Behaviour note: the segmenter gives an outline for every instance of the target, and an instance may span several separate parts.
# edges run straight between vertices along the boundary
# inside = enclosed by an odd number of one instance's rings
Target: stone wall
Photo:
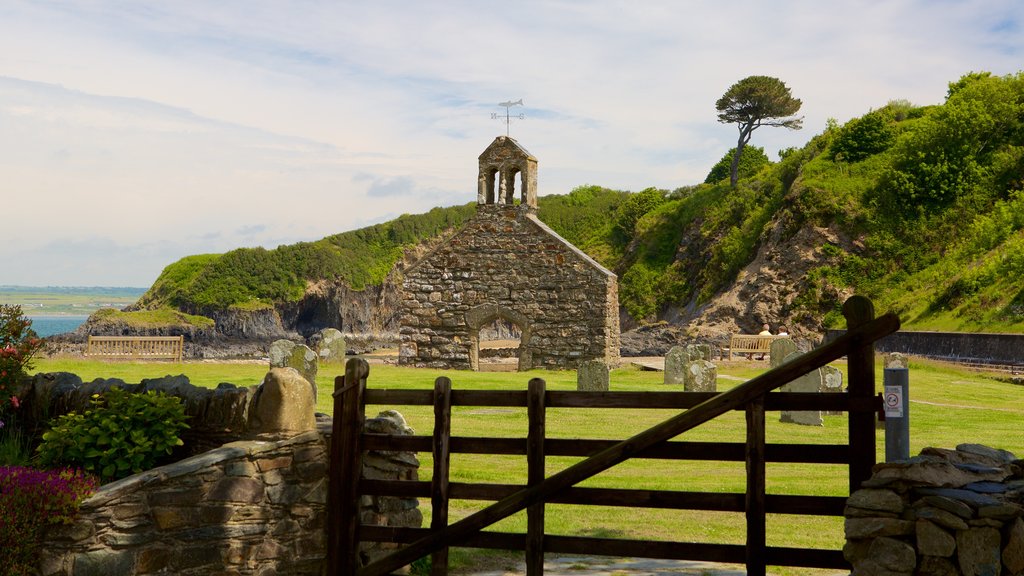
[[[180,398],[184,404],[189,426],[181,435],[185,444],[175,457],[182,457],[201,453],[226,443],[246,438],[248,411],[258,382],[248,387],[224,383],[213,389],[193,386],[185,375],[170,376],[154,379],[145,379],[137,384],[129,384],[119,379],[98,379],[85,383],[75,374],[61,372],[36,374],[22,382],[16,394],[23,402],[24,427],[38,431],[51,419],[72,411],[80,413],[90,407],[89,402],[93,394],[102,394],[113,386],[137,393],[159,391]]]
[[[878,352],[895,352],[957,362],[1005,365],[1024,365],[1021,351],[1024,346],[1024,335],[1016,334],[981,333],[920,332],[900,330],[881,339],[874,344]],[[826,330],[825,342],[831,341],[846,332],[845,330]]]
[[[406,271],[404,284],[406,296],[402,303],[400,363],[413,366],[476,369],[478,361],[480,328],[498,319],[516,324],[523,334],[519,351],[519,367],[575,368],[584,360],[601,360],[614,366],[618,362],[619,334],[617,277],[549,229],[526,206],[480,205],[476,215],[446,243],[436,249]]]
[[[168,573],[184,575],[321,574],[324,560],[327,481],[326,448],[319,433],[309,432],[278,442],[235,442],[200,455],[102,486],[97,493],[83,502],[75,523],[50,535],[39,566],[43,575],[97,576]]]
[[[329,420],[315,430],[277,441],[243,441],[231,443],[205,453],[102,486],[98,492],[83,502],[75,522],[49,534],[39,565],[42,576],[116,576],[158,574],[199,575],[320,575],[325,568],[328,473]],[[359,516],[364,524],[419,527],[423,521],[416,498],[362,497]],[[394,480],[417,480],[419,463],[414,454],[403,452],[369,452],[364,459],[363,478]],[[389,411],[366,421],[367,431],[390,434],[412,434],[399,413]],[[395,544],[361,544],[361,558],[364,565],[392,549]]]
[[[847,502],[845,526],[847,542],[843,552],[852,565],[854,576],[911,575],[915,574],[981,576],[1024,575],[1024,462],[1008,452],[977,445],[963,444],[955,450],[927,448],[918,456],[905,462],[878,464],[872,477]]]

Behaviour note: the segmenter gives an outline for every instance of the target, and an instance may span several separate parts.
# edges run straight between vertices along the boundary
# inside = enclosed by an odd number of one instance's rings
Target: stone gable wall
[[[401,365],[468,369],[475,368],[477,348],[475,340],[480,326],[499,318],[518,324],[523,333],[520,349],[520,367],[575,368],[584,360],[600,360],[613,365],[618,362],[619,335],[617,277],[553,232],[524,206],[480,205],[476,215],[447,242],[419,261],[405,273],[400,358]]]

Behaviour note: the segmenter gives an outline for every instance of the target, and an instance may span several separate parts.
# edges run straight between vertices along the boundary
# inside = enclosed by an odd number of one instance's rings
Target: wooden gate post
[[[434,426],[432,444],[433,474],[431,484],[431,530],[442,530],[448,526],[449,498],[450,458],[451,406],[451,380],[446,377],[438,377],[435,381],[433,397],[434,407]],[[443,547],[433,553],[431,560],[431,576],[443,576],[447,574],[448,564],[448,547]]]
[[[848,420],[850,451],[849,486],[851,494],[860,488],[861,483],[869,479],[876,461],[876,451],[875,412],[871,411],[851,409]],[[849,382],[848,391],[852,405],[860,398],[869,399],[875,396],[874,343],[869,340],[865,343],[864,336],[859,336],[852,344],[847,356]],[[843,304],[843,312],[847,322],[848,332],[875,319],[873,303],[866,297],[854,295]]]
[[[532,486],[540,484],[545,478],[545,454],[544,443],[546,434],[545,381],[539,378],[529,380],[527,398],[528,420],[527,454],[528,474],[527,485]],[[544,557],[545,505],[542,501],[527,507],[527,532],[525,550],[527,576],[542,576],[544,569]]]
[[[746,405],[747,434],[746,443],[746,462],[747,480],[745,501],[747,529],[746,544],[746,566],[748,576],[764,576],[766,572],[766,530],[765,507],[766,469],[765,444],[766,440],[765,423],[765,398],[763,394]]]
[[[328,509],[327,574],[331,576],[350,576],[356,574],[358,564],[359,490],[362,461],[361,439],[365,417],[363,399],[369,367],[364,359],[352,359],[347,362],[345,375],[335,378],[334,412],[330,450],[329,479],[327,502]]]

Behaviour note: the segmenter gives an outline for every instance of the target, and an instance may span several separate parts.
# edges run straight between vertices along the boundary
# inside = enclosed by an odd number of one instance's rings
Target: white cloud
[[[540,193],[563,193],[584,182],[637,191],[650,185],[670,188],[699,181],[736,139],[736,128],[715,122],[714,102],[735,81],[752,73],[778,76],[804,101],[805,130],[760,129],[752,141],[773,156],[778,149],[802,145],[832,117],[844,121],[899,97],[920,104],[941,102],[948,82],[971,70],[1016,73],[1022,60],[1024,7],[1012,0],[856,2],[758,1],[694,2],[559,1],[414,3],[395,0],[362,3],[319,0],[140,3],[123,0],[42,3],[14,0],[0,4],[0,184],[9,213],[21,214],[6,230],[17,238],[61,239],[25,261],[26,241],[0,245],[0,264],[27,263],[0,267],[0,283],[78,284],[147,283],[171,260],[187,254],[313,239],[394,216],[475,199],[476,157],[505,126],[489,117],[501,100],[524,98],[524,120],[512,122],[511,133],[540,159]],[[97,246],[95,255],[70,248]]]

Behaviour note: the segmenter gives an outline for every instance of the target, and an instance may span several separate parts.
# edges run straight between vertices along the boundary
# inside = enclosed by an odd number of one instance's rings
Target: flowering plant
[[[34,573],[38,549],[48,526],[71,523],[82,500],[93,492],[99,484],[97,479],[79,470],[67,469],[45,471],[17,466],[0,466],[0,574],[20,576]]]
[[[15,395],[15,384],[25,375],[25,371],[32,368],[32,357],[42,349],[44,343],[32,329],[32,321],[22,316],[22,306],[11,304],[0,304],[0,427],[4,426],[5,414],[12,409],[16,409],[22,404]]]
[[[23,317],[21,307],[17,305],[0,305],[0,422],[9,408],[17,408],[20,402],[15,393],[15,386],[27,370],[31,368],[31,358],[44,347],[44,343],[31,328],[31,321]]]

